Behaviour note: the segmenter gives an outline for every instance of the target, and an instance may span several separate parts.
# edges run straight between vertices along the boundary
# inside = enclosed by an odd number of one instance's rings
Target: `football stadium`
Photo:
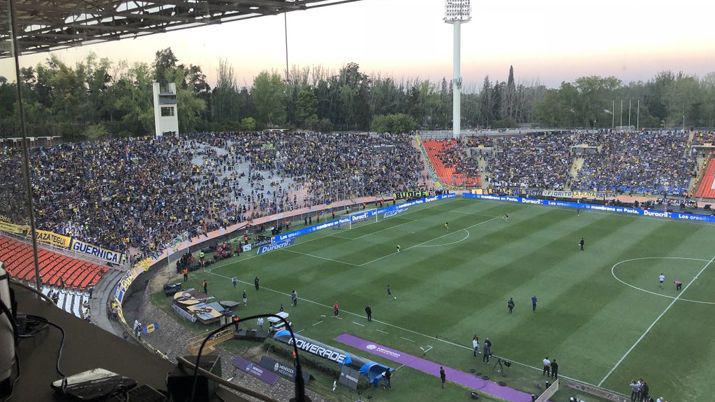
[[[664,71],[637,81],[629,76],[587,75],[574,64],[573,80],[550,84],[520,80],[512,65],[504,82],[477,77],[471,68],[473,48],[472,13],[501,12],[498,7],[465,0],[429,1],[420,6],[400,0],[317,0],[48,2],[0,0],[0,183],[0,399],[10,401],[454,401],[715,401],[715,139],[713,74]],[[289,48],[329,58],[330,46],[289,40],[289,28],[310,33],[320,23],[351,14],[355,21],[332,22],[352,26],[365,17],[395,21],[395,12],[408,9],[415,22],[394,24],[418,37],[423,16],[450,35],[442,79],[403,79],[367,72],[356,62],[307,68],[289,63]],[[271,55],[276,45],[261,35],[280,37],[278,64],[257,57],[234,68],[225,50],[207,49],[206,40],[226,40],[228,34],[247,34]],[[339,45],[359,60],[369,39],[338,32]],[[269,65],[244,84],[246,65]],[[388,33],[378,30],[370,52],[383,55],[378,44]],[[530,12],[512,4],[507,9],[526,18]],[[214,77],[207,58],[219,59]]]

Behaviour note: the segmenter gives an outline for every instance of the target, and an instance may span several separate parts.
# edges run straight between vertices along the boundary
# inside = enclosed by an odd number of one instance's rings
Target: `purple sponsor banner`
[[[233,364],[239,369],[257,378],[266,383],[271,385],[275,384],[278,380],[278,375],[269,370],[266,369],[257,364],[242,358],[236,355],[233,359]]]
[[[440,364],[424,359],[345,333],[344,333],[335,338],[339,342],[383,358],[406,366],[435,377],[439,379],[439,372]],[[532,399],[530,394],[507,387],[501,386],[497,383],[479,378],[473,374],[447,367],[444,367],[447,381],[459,384],[470,389],[479,391],[494,397],[508,401],[519,402],[531,402]]]

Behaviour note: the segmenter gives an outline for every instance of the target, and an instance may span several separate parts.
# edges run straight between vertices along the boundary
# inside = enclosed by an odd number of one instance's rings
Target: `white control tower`
[[[179,131],[176,86],[174,82],[164,86],[157,82],[153,83],[153,99],[155,123],[155,136],[160,137],[165,134],[170,135],[178,135]]]
[[[453,127],[453,138],[459,138],[461,130],[461,90],[462,86],[461,67],[461,24],[471,21],[471,9],[470,0],[445,0],[445,22],[453,25]]]

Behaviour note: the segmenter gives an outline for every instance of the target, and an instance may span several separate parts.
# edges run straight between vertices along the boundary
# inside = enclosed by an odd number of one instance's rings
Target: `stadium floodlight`
[[[461,67],[461,24],[471,21],[471,9],[470,0],[445,0],[445,14],[444,21],[453,25],[454,38],[453,42],[453,134],[454,138],[459,138],[461,129],[461,90],[462,86]]]

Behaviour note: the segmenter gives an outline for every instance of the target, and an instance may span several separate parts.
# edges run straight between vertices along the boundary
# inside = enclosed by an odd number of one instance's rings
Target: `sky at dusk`
[[[715,31],[712,27],[715,3],[707,0],[682,0],[678,1],[646,0],[478,0],[472,2],[473,20],[463,26],[462,73],[467,88],[479,86],[485,75],[505,81],[509,65],[514,65],[517,81],[526,82],[537,80],[551,87],[585,75],[614,75],[625,81],[645,80],[662,70],[682,71],[701,76],[715,70]],[[301,67],[320,65],[334,71],[347,62],[357,62],[365,72],[402,79],[418,77],[436,80],[452,75],[452,27],[442,22],[444,0],[364,0],[354,3],[288,14],[290,65]],[[213,84],[219,60],[226,59],[233,65],[240,85],[250,84],[253,77],[262,70],[284,71],[283,16],[273,16],[202,28],[58,51],[54,53],[67,63],[72,63],[92,52],[115,61],[151,62],[157,49],[171,47],[182,64],[199,64]],[[45,54],[24,56],[20,61],[23,66],[35,65],[49,55]],[[1,61],[0,75],[10,75],[9,62]]]

